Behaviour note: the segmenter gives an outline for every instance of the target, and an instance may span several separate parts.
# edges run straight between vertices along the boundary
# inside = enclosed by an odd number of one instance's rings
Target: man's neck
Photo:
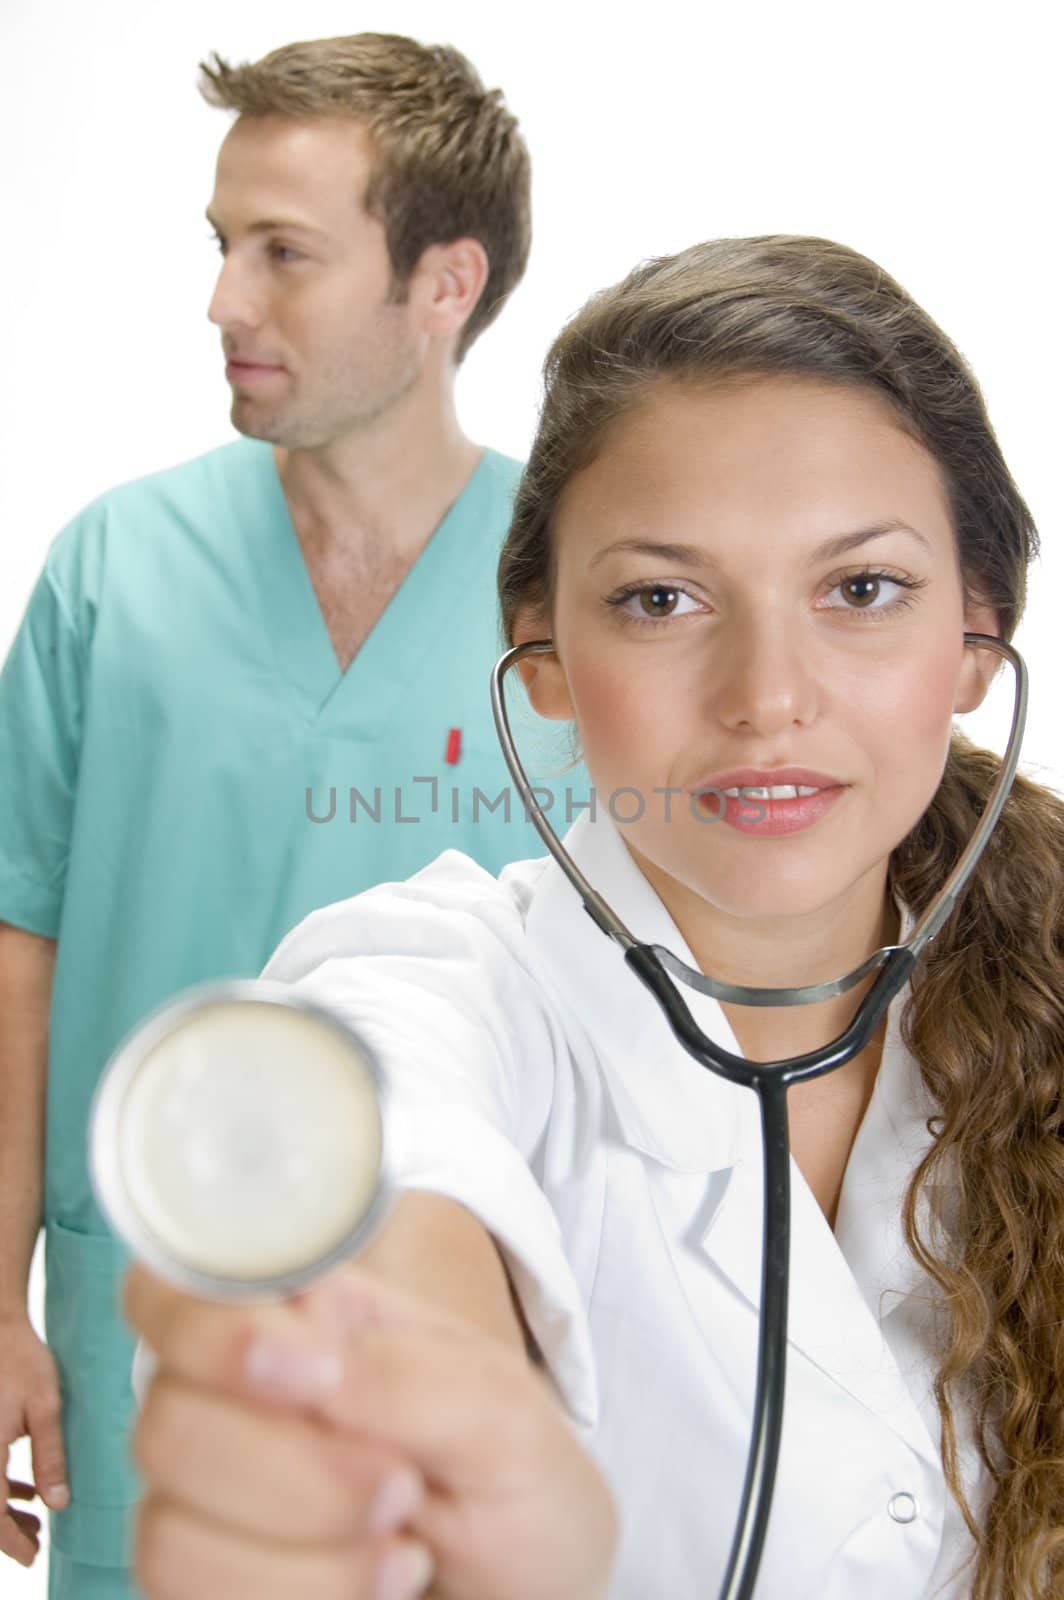
[[[461,433],[452,404],[440,405],[438,396],[435,406],[403,404],[366,426],[318,450],[275,450],[277,469],[309,575],[340,670],[345,671],[446,514],[464,490],[482,452]]]
[[[371,562],[376,554],[390,563],[412,564],[449,508],[460,495],[477,464],[482,451],[461,430],[452,404],[441,405],[438,394],[432,407],[422,404],[413,396],[387,414],[319,448],[286,450],[277,446],[274,453],[281,485],[302,546],[326,558],[345,555]]]

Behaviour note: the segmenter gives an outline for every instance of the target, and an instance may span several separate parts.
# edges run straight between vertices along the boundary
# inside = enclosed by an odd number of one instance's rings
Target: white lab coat
[[[291,983],[346,1017],[374,1047],[392,1088],[392,1149],[405,1185],[453,1195],[481,1219],[502,1248],[531,1329],[574,1420],[607,1474],[621,1507],[624,1540],[612,1600],[710,1600],[724,1572],[745,1461],[755,1371],[761,1223],[761,1141],[755,1097],[698,1067],[676,1042],[656,1005],[589,917],[553,861],[520,862],[495,879],[453,851],[406,884],[382,887],[314,914],[285,940],[263,975]],[[961,1600],[970,1585],[955,1573],[970,1554],[970,1540],[943,1481],[932,1382],[931,1287],[904,1245],[899,1209],[910,1174],[929,1137],[920,1080],[897,1032],[905,990],[891,1008],[879,1077],[847,1167],[834,1234],[792,1162],[792,1269],[786,1414],[776,1495],[757,1591],[758,1600]],[[581,818],[568,841],[585,874],[637,937],[693,958],[611,823]],[[738,1045],[717,1002],[683,991],[704,1031],[738,1054]],[[977,1514],[986,1490],[970,1441],[962,1440],[964,1474]]]

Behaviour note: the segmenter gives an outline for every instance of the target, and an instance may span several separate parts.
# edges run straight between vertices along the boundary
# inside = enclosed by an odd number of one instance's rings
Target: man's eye
[[[301,258],[301,253],[291,248],[275,242],[269,246],[269,253],[273,259],[283,262],[295,261]]]
[[[216,233],[212,233],[207,236],[209,241],[217,248],[220,253],[224,256],[226,252],[226,242],[224,238]]]

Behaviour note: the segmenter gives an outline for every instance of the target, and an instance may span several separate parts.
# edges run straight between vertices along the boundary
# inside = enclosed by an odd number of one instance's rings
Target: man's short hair
[[[499,89],[487,91],[471,63],[452,46],[421,44],[405,36],[365,33],[291,44],[272,51],[257,62],[231,66],[216,53],[201,65],[200,91],[209,104],[251,117],[275,115],[301,121],[348,117],[364,125],[372,139],[373,167],[363,203],[368,213],[383,222],[393,273],[393,290],[401,296],[419,259],[428,246],[470,236],[481,242],[490,262],[485,289],[462,331],[456,352],[458,361],[497,314],[525,271],[531,239],[530,160],[521,132]]]

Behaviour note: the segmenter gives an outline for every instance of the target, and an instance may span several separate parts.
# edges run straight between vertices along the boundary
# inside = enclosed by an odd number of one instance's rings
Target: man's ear
[[[520,662],[517,667],[534,710],[544,719],[571,721],[574,715],[564,668],[556,652],[531,655]],[[551,623],[540,608],[521,611],[515,620],[513,631],[513,645],[551,639]]]
[[[977,709],[985,697],[1002,660],[996,652],[975,646],[966,646],[958,682],[954,710],[960,714]],[[965,632],[985,634],[994,637],[1001,637],[1000,620],[996,610],[984,600],[970,600],[965,606],[964,623]]]
[[[434,244],[425,249],[415,269],[422,306],[421,326],[426,333],[438,337],[459,333],[471,316],[484,291],[489,273],[489,260],[482,242],[473,238],[461,238],[445,244]]]

